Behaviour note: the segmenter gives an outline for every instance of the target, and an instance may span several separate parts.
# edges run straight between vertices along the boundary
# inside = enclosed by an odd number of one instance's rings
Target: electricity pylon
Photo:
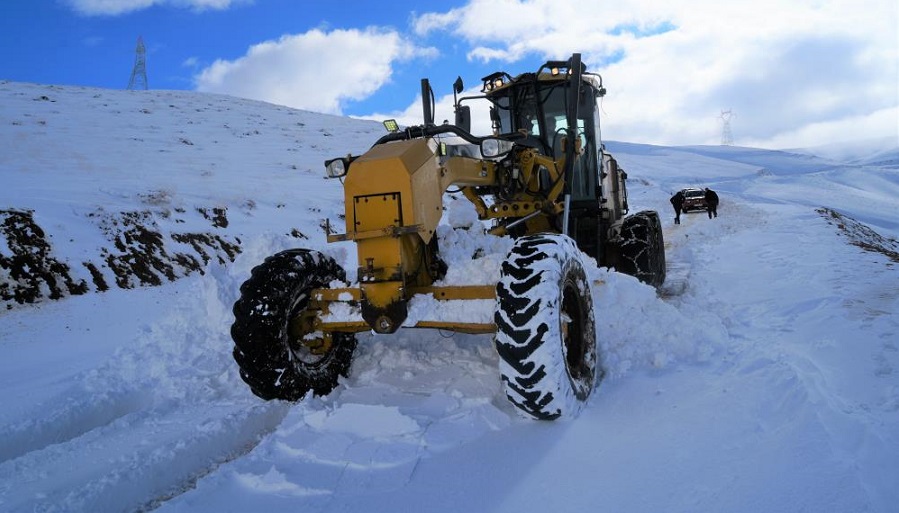
[[[139,36],[137,41],[135,61],[127,89],[131,90],[139,89],[148,90],[148,84],[146,70],[146,52],[142,36]]]
[[[730,146],[734,145],[733,136],[731,130],[730,121],[734,115],[731,110],[723,111],[722,109],[720,118],[722,119],[722,126],[721,145]]]

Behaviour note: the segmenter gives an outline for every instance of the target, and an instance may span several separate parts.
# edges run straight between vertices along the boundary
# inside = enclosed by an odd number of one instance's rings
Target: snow
[[[309,397],[298,403],[264,402],[248,392],[231,357],[230,309],[252,267],[279,250],[297,246],[320,250],[342,262],[353,282],[357,261],[352,243],[325,243],[324,220],[340,227],[343,197],[339,181],[322,179],[324,159],[363,151],[381,134],[379,124],[220,96],[181,92],[129,92],[0,82],[0,214],[29,210],[52,244],[52,255],[89,285],[89,293],[23,305],[11,302],[0,316],[0,511],[137,511],[192,512],[299,511],[563,511],[892,512],[899,503],[899,306],[896,143],[863,152],[846,148],[824,154],[731,147],[662,147],[610,141],[607,146],[628,172],[631,209],[661,212],[673,281],[661,296],[631,277],[596,268],[589,271],[605,378],[577,418],[544,423],[520,418],[504,396],[491,336],[404,329],[393,335],[362,334],[350,374],[327,398]],[[210,258],[198,273],[178,270],[178,281],[119,289],[103,255],[116,249],[101,228],[124,212],[147,212],[161,234],[209,232],[241,245],[237,258]],[[481,235],[462,197],[447,197],[449,213],[437,232],[449,266],[447,284],[493,283],[511,240]],[[713,187],[721,197],[718,219],[692,212],[675,226],[667,197],[687,186]],[[435,313],[471,319],[492,316],[492,305],[456,306],[421,298],[414,304],[416,317]],[[83,262],[94,262],[111,287],[98,293]],[[205,215],[215,208],[226,208],[228,226],[214,226]],[[164,237],[169,252],[189,252],[191,247]],[[0,256],[10,258],[9,237],[2,233]],[[845,218],[816,211],[823,206]]]

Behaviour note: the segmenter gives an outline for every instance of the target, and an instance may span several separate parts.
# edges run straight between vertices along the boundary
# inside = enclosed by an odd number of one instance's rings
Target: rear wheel
[[[296,249],[275,254],[253,269],[251,276],[241,287],[241,296],[233,308],[235,320],[231,328],[231,334],[235,344],[233,355],[240,368],[240,375],[256,395],[266,400],[279,399],[295,401],[301,399],[310,391],[317,395],[327,395],[337,386],[339,377],[348,373],[356,343],[355,334],[314,332],[304,315],[312,289],[327,286],[332,280],[345,280],[344,271],[333,259],[315,251]]]
[[[569,237],[553,234],[541,234],[519,238],[502,266],[501,277],[496,290],[497,297],[495,346],[500,357],[500,371],[507,397],[524,416],[548,420],[577,414],[590,395],[595,385],[598,371],[594,315],[591,292],[579,250]]]
[[[658,214],[654,211],[642,211],[624,219],[622,223],[618,262],[616,268],[620,272],[634,276],[645,283],[658,288],[665,282],[666,266],[662,229]]]

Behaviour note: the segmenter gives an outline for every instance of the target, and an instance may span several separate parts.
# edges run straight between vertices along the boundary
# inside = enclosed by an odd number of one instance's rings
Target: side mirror
[[[495,135],[502,129],[500,117],[498,109],[494,106],[491,106],[489,111],[490,115],[492,129]]]
[[[513,142],[497,138],[488,138],[481,141],[480,146],[480,150],[483,157],[488,158],[496,158],[504,156],[511,152],[513,146]]]
[[[470,133],[471,129],[471,118],[470,107],[466,105],[466,106],[457,105],[455,112],[455,125],[465,131]]]

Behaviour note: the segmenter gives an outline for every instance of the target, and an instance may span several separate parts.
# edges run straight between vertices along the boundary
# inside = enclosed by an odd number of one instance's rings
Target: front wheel
[[[301,399],[310,391],[317,395],[327,395],[337,386],[339,377],[347,374],[356,345],[355,335],[348,333],[324,333],[312,331],[305,314],[312,289],[324,287],[334,280],[345,281],[344,271],[333,259],[315,251],[296,249],[275,254],[253,269],[250,277],[241,287],[241,296],[232,309],[235,319],[230,331],[234,342],[233,356],[239,366],[242,379],[248,384],[254,394],[266,400],[279,399],[294,401]]]
[[[496,333],[495,346],[500,358],[500,371],[507,397],[523,416],[547,420],[577,415],[595,387],[598,368],[594,316],[591,292],[581,255],[572,239],[558,234],[538,234],[518,239],[501,268],[501,277],[496,289],[497,303],[495,314]]]

